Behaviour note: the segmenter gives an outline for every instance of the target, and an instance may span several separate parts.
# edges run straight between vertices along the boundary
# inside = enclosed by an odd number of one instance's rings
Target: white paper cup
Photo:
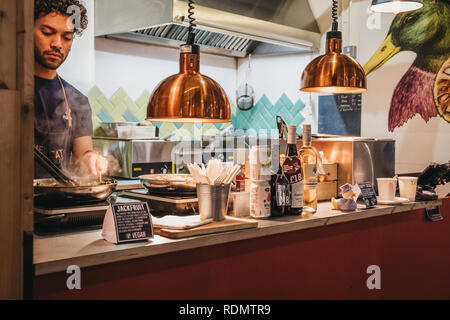
[[[397,179],[391,178],[377,178],[378,191],[380,200],[389,201],[394,201],[397,183]]]
[[[399,182],[399,185],[400,197],[409,199],[411,201],[415,201],[417,185],[418,177],[400,177],[398,178]]]

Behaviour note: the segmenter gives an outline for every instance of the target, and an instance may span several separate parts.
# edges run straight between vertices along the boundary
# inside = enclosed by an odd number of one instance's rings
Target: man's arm
[[[80,161],[83,156],[84,155],[89,151],[93,151],[93,146],[92,137],[88,136],[83,136],[85,137],[81,137],[74,139],[73,148],[73,152],[74,158],[76,163]]]
[[[93,151],[93,146],[92,137],[90,136],[77,137],[79,138],[74,139],[73,148],[73,154],[76,166],[80,171],[80,175],[84,175],[88,174],[92,175],[97,176],[106,172],[108,167],[108,163],[106,159],[102,156]]]

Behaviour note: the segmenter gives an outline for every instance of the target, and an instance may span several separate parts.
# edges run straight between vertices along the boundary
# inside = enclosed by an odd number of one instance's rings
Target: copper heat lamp
[[[192,30],[195,19],[192,17],[193,13],[193,1],[189,0],[189,16],[190,22],[187,43],[180,46],[180,72],[163,80],[154,91],[147,106],[147,120],[161,122],[180,122],[187,123],[200,122],[204,123],[231,122],[230,115],[230,104],[224,91],[220,85],[212,79],[200,73],[199,69],[200,63],[199,46],[194,45],[194,41],[195,35]]]
[[[366,90],[366,78],[362,67],[356,60],[349,56],[342,53],[342,33],[338,31],[337,12],[337,0],[333,0],[332,12],[333,22],[331,31],[327,32],[326,49],[326,53],[316,58],[309,63],[304,70],[301,79],[301,91],[317,93],[332,93],[336,94],[359,93]]]

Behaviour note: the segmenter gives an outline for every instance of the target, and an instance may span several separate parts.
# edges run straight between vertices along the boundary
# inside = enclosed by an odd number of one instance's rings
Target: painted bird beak
[[[396,54],[400,51],[401,48],[394,45],[392,41],[392,35],[390,32],[378,49],[364,66],[363,68],[366,75],[374,71],[380,67]]]

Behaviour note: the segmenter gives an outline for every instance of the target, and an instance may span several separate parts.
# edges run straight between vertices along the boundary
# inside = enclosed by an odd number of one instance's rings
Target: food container
[[[230,196],[229,209],[229,215],[236,217],[248,217],[250,213],[249,202],[250,204],[250,192],[232,192]]]
[[[250,152],[249,159],[250,175],[250,179],[254,181],[266,180],[267,181],[271,179],[272,154],[269,148],[265,146],[253,146]]]
[[[269,218],[271,214],[271,196],[270,185],[268,181],[252,181],[250,189],[250,215],[255,218]]]

